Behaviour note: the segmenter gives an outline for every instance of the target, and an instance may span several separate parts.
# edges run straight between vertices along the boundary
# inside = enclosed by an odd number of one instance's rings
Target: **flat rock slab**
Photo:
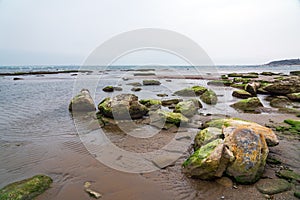
[[[166,153],[166,155],[161,155],[156,157],[152,160],[153,164],[160,168],[161,169],[163,169],[169,166],[172,166],[180,156],[181,155],[175,154],[170,154]]]
[[[256,185],[256,187],[261,193],[271,195],[287,191],[291,189],[291,185],[288,181],[281,179],[261,179]]]

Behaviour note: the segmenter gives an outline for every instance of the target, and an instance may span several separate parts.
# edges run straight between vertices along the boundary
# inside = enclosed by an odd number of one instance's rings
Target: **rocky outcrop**
[[[255,112],[259,113],[260,112],[259,108],[263,106],[260,100],[256,97],[251,97],[253,98],[244,99],[237,102],[231,105],[230,106],[238,110],[245,112]]]
[[[149,112],[149,115],[151,120],[151,124],[158,124],[159,128],[160,127],[164,126],[165,123],[173,124],[177,126],[184,125],[188,123],[189,119],[184,116],[180,113],[176,113],[163,110],[158,110],[154,112]]]
[[[218,99],[216,93],[212,90],[209,89],[205,91],[200,97],[200,98],[204,103],[213,105],[217,104]]]
[[[298,101],[299,103],[300,99],[300,92],[296,93],[293,93],[287,94],[287,96],[290,100],[294,101]]]
[[[207,89],[205,87],[201,86],[195,86],[187,88],[186,88],[175,92],[174,95],[181,96],[198,96],[203,94]]]
[[[0,190],[0,199],[3,200],[17,200],[34,199],[34,198],[42,193],[49,188],[53,180],[49,177],[44,175],[37,175],[30,178],[16,182],[10,184],[1,189]]]
[[[278,108],[285,108],[292,105],[290,101],[287,97],[283,96],[278,96],[274,98],[270,101],[270,105],[273,107]]]
[[[124,119],[137,119],[141,118],[148,112],[148,108],[145,106],[139,103],[138,98],[138,97],[132,94],[121,94],[111,98],[113,99],[107,98],[98,104],[99,113],[106,117],[107,117],[119,120]]]
[[[228,80],[224,79],[226,80],[214,80],[207,82],[207,85],[218,86],[229,86],[233,83],[232,80]]]
[[[269,150],[267,144],[273,146],[278,144],[278,139],[272,130],[252,122],[234,119],[219,119],[206,123],[209,127],[199,132],[196,136],[194,142],[195,151],[183,164],[184,172],[191,176],[206,180],[221,177],[225,173],[228,175],[233,177],[238,183],[252,183],[257,181],[261,176],[264,170]]]
[[[300,92],[300,79],[297,77],[290,77],[288,78],[283,80],[269,85],[265,87],[264,86],[264,91],[265,90],[274,95],[284,95],[292,93],[296,93]]]
[[[69,105],[69,111],[74,112],[87,112],[94,111],[96,110],[94,102],[91,96],[90,95],[89,91],[86,89],[82,89],[79,94],[74,97],[71,101]]]
[[[245,90],[251,94],[252,96],[256,96],[257,94],[257,89],[259,88],[260,84],[255,82],[250,83],[246,84],[245,89]]]

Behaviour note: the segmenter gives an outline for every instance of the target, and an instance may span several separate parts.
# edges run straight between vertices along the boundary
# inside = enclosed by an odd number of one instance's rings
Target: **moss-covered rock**
[[[242,83],[246,84],[250,82],[252,80],[248,78],[245,78],[235,77],[233,80],[234,83]]]
[[[233,159],[233,155],[227,150],[222,139],[217,139],[205,145],[200,148],[186,160],[183,164],[183,171],[192,177],[199,178],[205,180],[209,180],[217,177],[221,177],[227,166],[229,162]]]
[[[287,119],[283,121],[291,126],[289,129],[289,131],[293,132],[294,133],[300,134],[300,120]]]
[[[299,93],[295,93],[287,94],[287,96],[290,100],[295,101],[300,101],[300,91]]]
[[[231,84],[231,87],[241,89],[245,90],[244,89],[246,85],[247,84],[241,84],[233,83],[235,84]]]
[[[208,89],[202,86],[194,86],[192,87],[186,88],[175,92],[174,95],[181,96],[198,96],[203,94],[203,93]]]
[[[238,110],[245,112],[260,112],[259,109],[260,107],[264,107],[263,106],[260,100],[256,97],[251,97],[253,98],[244,99],[237,102],[231,105],[230,106]]]
[[[228,175],[234,177],[235,180],[240,183],[247,184],[256,182],[261,176],[263,173],[269,151],[263,134],[259,134],[250,128],[246,126],[241,126],[237,128],[235,127],[228,127],[222,130],[225,137],[225,144],[233,154],[236,159],[227,167],[226,172]]]
[[[209,89],[205,91],[200,97],[200,98],[204,103],[213,105],[217,104],[218,99],[216,93],[212,90]]]
[[[201,146],[205,145],[210,142],[217,139],[223,138],[224,136],[222,132],[222,129],[213,127],[208,127],[198,132],[194,139],[194,149],[196,150],[200,148]]]
[[[143,85],[160,85],[161,84],[160,81],[156,80],[143,80]]]
[[[286,179],[289,181],[296,181],[300,182],[300,174],[297,173],[291,170],[281,169],[283,170],[281,170],[275,174],[278,176],[278,177]]]
[[[213,81],[209,81],[208,80],[207,85],[218,86],[229,86],[233,83],[232,80],[211,80]]]
[[[141,91],[143,89],[139,87],[133,87],[131,90],[131,91],[136,92]]]
[[[284,95],[292,93],[296,93],[300,92],[300,86],[299,82],[285,81],[279,81],[281,82],[274,83],[267,86],[264,89],[272,94],[277,95]]]
[[[170,99],[162,100],[161,102],[163,106],[169,106],[174,104],[175,105],[178,103],[183,101],[184,100],[180,99],[174,98],[176,99]]]
[[[285,108],[292,105],[292,104],[288,98],[284,96],[278,96],[274,98],[272,98],[272,101],[271,99],[270,104],[272,107],[279,108]]]
[[[139,102],[147,107],[151,110],[155,110],[160,109],[162,104],[161,100],[153,99],[143,99],[139,101]]]
[[[105,115],[103,116],[107,117],[120,120],[123,119],[136,119],[141,118],[148,112],[148,108],[138,102],[138,97],[132,94],[120,94],[111,99],[109,98],[104,99],[103,101],[99,103],[98,107],[100,114]]]
[[[279,144],[279,141],[276,135],[272,130],[272,129],[262,126],[256,123],[238,119],[232,118],[225,119],[227,118],[223,119],[218,119],[212,120],[204,124],[206,125],[203,126],[208,127],[224,128],[231,127],[239,128],[242,127],[246,127],[253,130],[255,132],[263,135],[266,141],[268,146],[275,146]]]
[[[42,193],[49,188],[53,180],[49,177],[44,175],[37,175],[30,178],[16,182],[10,184],[6,186],[0,190],[0,200],[29,200],[34,198]]]
[[[150,112],[149,113],[151,121],[151,123],[159,124],[163,125],[166,123],[174,124],[177,126],[184,125],[188,123],[189,121],[189,119],[184,116],[180,113],[176,113],[163,110],[156,110],[158,111]]]
[[[189,100],[187,101],[179,102],[175,107],[174,112],[176,113],[180,113],[184,115],[185,116],[190,117],[197,113],[198,107],[199,109],[199,103],[202,106],[200,102],[199,101],[197,102],[191,101],[193,100]]]
[[[248,92],[244,90],[235,90],[234,92],[233,90],[232,96],[239,98],[246,99],[252,97],[252,96],[253,95]]]
[[[114,91],[114,87],[112,86],[107,86],[102,89],[104,92],[113,92]]]
[[[256,96],[257,94],[257,89],[258,87],[259,89],[260,83],[253,82],[251,83],[247,83],[245,86],[245,91],[249,92],[252,96]]]
[[[79,94],[74,97],[71,101],[69,105],[69,111],[74,112],[89,112],[94,111],[96,110],[94,102],[91,96],[90,95],[89,91],[86,89],[82,89]]]
[[[256,185],[256,187],[261,193],[271,195],[287,191],[291,189],[291,184],[285,180],[281,179],[261,179]]]

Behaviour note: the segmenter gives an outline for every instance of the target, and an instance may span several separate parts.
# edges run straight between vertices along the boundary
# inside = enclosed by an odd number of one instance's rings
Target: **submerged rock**
[[[232,127],[224,128],[223,132],[225,136],[225,144],[233,154],[236,159],[227,167],[226,172],[228,175],[234,177],[235,180],[240,183],[245,183],[247,184],[256,182],[260,178],[263,173],[269,151],[263,134],[258,133],[246,126],[244,127],[242,126],[238,128]]]
[[[238,110],[240,110],[246,112],[260,112],[259,109],[260,107],[264,107],[263,106],[260,100],[256,97],[251,97],[253,98],[244,99],[237,102],[231,105],[230,106]]]
[[[246,99],[252,97],[252,96],[253,95],[248,92],[244,90],[235,90],[234,92],[233,90],[232,96],[239,98]]]
[[[148,112],[148,108],[138,102],[138,97],[132,94],[121,94],[111,98],[113,99],[107,98],[98,104],[99,113],[105,116],[106,117],[112,118],[120,120],[121,119],[137,119],[141,118]]]
[[[205,87],[201,86],[195,86],[187,88],[186,88],[175,92],[174,95],[183,96],[198,96],[203,94],[207,89]]]
[[[203,102],[207,104],[211,104],[213,105],[217,104],[218,99],[216,93],[212,90],[209,89],[205,91],[200,97],[200,98]]]
[[[156,80],[143,80],[143,85],[160,85],[161,84],[160,81]]]
[[[89,91],[86,89],[82,89],[79,94],[74,97],[71,101],[69,105],[69,111],[76,112],[87,112],[94,111],[96,110],[94,102],[91,96],[90,95]]]
[[[32,199],[39,195],[49,188],[52,182],[51,178],[45,175],[36,175],[36,176],[16,182],[10,184],[6,186],[0,190],[0,199],[3,200],[21,200]]]
[[[192,177],[199,178],[205,180],[209,180],[217,177],[221,177],[226,169],[228,163],[233,159],[233,155],[227,150],[222,139],[217,139],[201,147],[193,154],[183,163],[183,171]]]
[[[207,85],[218,86],[229,86],[233,83],[232,80],[228,80],[224,79],[225,80],[214,80],[207,82]]]
[[[285,180],[281,179],[261,179],[256,185],[256,187],[261,193],[271,195],[279,193],[290,190],[291,188],[291,184]]]

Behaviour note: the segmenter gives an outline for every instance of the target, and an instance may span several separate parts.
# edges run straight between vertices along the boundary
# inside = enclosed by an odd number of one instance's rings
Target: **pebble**
[[[90,196],[95,198],[98,199],[102,197],[103,196],[99,193],[88,188],[84,190],[90,195]]]

